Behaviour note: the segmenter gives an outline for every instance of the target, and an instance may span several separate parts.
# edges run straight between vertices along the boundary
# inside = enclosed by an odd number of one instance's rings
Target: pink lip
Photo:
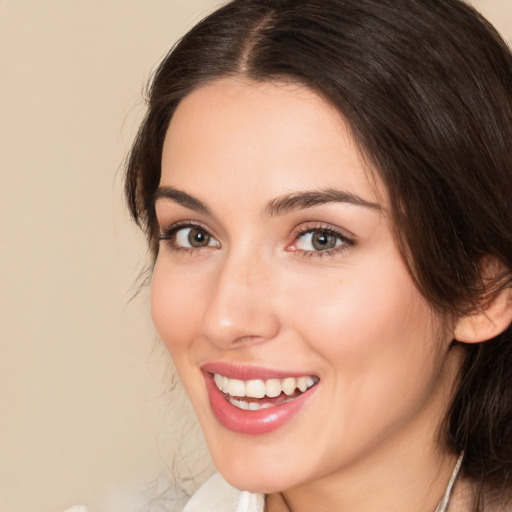
[[[254,378],[266,379],[271,378],[282,378],[293,376],[289,373],[284,374],[270,370],[255,373],[257,369],[248,367],[235,369],[230,365],[231,371],[221,370],[217,365],[203,365],[204,374],[210,403],[213,412],[218,421],[226,428],[234,432],[252,435],[259,435],[269,433],[279,428],[287,422],[305,406],[317,388],[317,385],[291,401],[276,406],[254,411],[240,409],[229,402],[215,384],[213,378],[213,373],[220,373],[231,378],[239,378],[243,375],[243,380]],[[215,371],[210,371],[211,366],[215,366]]]
[[[203,371],[214,374],[215,373],[220,374],[229,378],[243,380],[250,380],[257,379],[266,380],[274,378],[281,379],[289,377],[297,378],[303,376],[314,375],[309,373],[286,372],[260,367],[235,365],[231,363],[217,362],[210,363],[206,363],[200,367]]]

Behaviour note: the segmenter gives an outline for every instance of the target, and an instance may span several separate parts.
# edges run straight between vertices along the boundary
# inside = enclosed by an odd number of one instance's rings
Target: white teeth
[[[282,388],[284,393],[289,396],[293,394],[295,391],[297,384],[296,379],[294,378],[284,378],[282,382]]]
[[[305,392],[307,390],[308,386],[307,387],[306,377],[301,377],[297,379],[297,386],[301,392]]]
[[[246,391],[245,390],[245,383],[241,380],[233,379],[229,379],[228,382],[227,389],[224,391],[228,394],[232,396],[236,396],[240,397],[245,395]]]
[[[255,398],[264,398],[266,391],[266,386],[264,381],[260,380],[251,380],[246,382],[245,387],[245,391],[244,395],[237,395],[240,396],[245,396]]]
[[[218,374],[214,374],[214,379],[215,383],[220,390],[223,390],[223,376],[222,376]]]
[[[235,398],[229,397],[228,399],[231,404],[241,409],[246,410],[250,410],[254,411],[267,408],[272,407],[272,404],[268,403],[262,404],[255,402],[251,402],[251,403],[241,400],[236,400]]]
[[[230,398],[230,402],[237,407],[244,410],[249,410],[249,408],[250,404],[248,402],[241,400],[236,400],[232,398]]]
[[[214,382],[221,391],[232,397],[236,397],[240,398],[247,397],[260,399],[266,396],[270,398],[276,397],[283,393],[289,396],[293,395],[298,388],[302,393],[312,387],[319,379],[313,376],[305,376],[297,378],[290,377],[282,379],[269,379],[265,381],[260,379],[244,381],[237,379],[230,379],[219,374],[214,374]],[[253,404],[249,404],[249,409]],[[245,409],[245,405],[240,407]],[[240,400],[234,400],[238,403]],[[260,404],[256,404],[260,408]]]
[[[281,386],[279,379],[270,379],[266,381],[265,387],[266,391],[265,392],[266,396],[271,397],[276,397],[280,395],[282,391]]]

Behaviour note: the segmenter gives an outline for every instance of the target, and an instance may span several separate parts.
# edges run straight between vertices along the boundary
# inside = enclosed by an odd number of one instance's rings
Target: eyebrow
[[[201,201],[187,193],[174,188],[165,186],[166,187],[159,187],[155,193],[153,202],[156,203],[157,200],[162,199],[168,199],[180,205],[192,210],[200,212],[207,215],[211,215],[210,209]]]
[[[366,207],[377,211],[381,211],[381,205],[366,200],[353,193],[331,188],[316,190],[294,193],[281,196],[270,201],[265,209],[265,213],[270,216],[278,215],[297,210],[305,209],[324,204],[333,203],[348,203],[353,205]]]
[[[346,203],[358,206],[366,207],[377,211],[381,211],[381,206],[377,203],[368,201],[352,193],[330,188],[326,189],[307,191],[288,194],[275,198],[268,202],[264,210],[265,215],[270,216],[275,216],[324,204],[333,203]],[[197,211],[206,215],[211,215],[211,210],[202,202],[198,199],[185,192],[172,187],[165,186],[158,188],[154,196],[154,202],[160,199],[168,199],[180,205],[192,210]]]

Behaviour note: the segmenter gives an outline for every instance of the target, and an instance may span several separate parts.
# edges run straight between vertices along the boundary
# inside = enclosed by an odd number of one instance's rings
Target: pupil
[[[313,234],[312,240],[312,244],[314,248],[318,250],[322,250],[331,249],[335,247],[336,243],[336,237],[327,233],[323,232],[317,232]]]
[[[192,247],[201,247],[209,244],[209,236],[202,231],[196,228],[197,229],[191,229],[188,236],[188,241]]]

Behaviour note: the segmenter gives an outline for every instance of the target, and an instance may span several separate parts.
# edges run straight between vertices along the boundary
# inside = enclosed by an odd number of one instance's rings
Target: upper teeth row
[[[254,380],[245,381],[226,377],[219,374],[214,374],[214,380],[218,388],[223,392],[234,397],[240,397],[263,398],[264,396],[271,397],[277,397],[283,392],[290,397],[298,388],[302,393],[310,388],[318,381],[318,377],[307,376],[296,378],[290,377],[282,379]]]

